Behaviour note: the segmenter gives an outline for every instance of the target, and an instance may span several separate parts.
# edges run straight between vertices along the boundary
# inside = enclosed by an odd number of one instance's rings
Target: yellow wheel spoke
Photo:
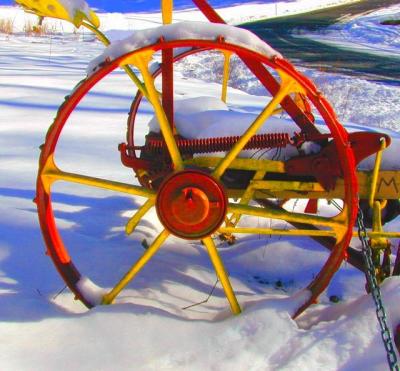
[[[164,230],[154,241],[151,246],[148,247],[143,255],[139,259],[130,269],[112,290],[103,297],[102,304],[111,304],[119,294],[132,280],[137,274],[155,254],[159,249],[169,235],[168,231]]]
[[[223,77],[222,90],[221,95],[221,99],[225,104],[227,101],[227,91],[229,79],[230,71],[230,60],[233,52],[229,52],[225,51],[223,53],[224,58]]]
[[[127,223],[125,228],[126,234],[130,235],[134,230],[144,215],[153,207],[155,203],[155,199],[148,199],[143,205],[134,215]]]
[[[218,230],[218,232],[223,233],[230,234],[234,233],[239,234],[251,234],[270,235],[293,236],[299,236],[322,237],[336,237],[336,233],[332,230],[318,230],[310,229],[312,230],[300,229],[283,229],[261,228],[253,228],[231,227],[223,227]]]
[[[229,204],[228,212],[244,215],[255,216],[274,219],[283,220],[289,222],[301,223],[305,225],[319,226],[332,229],[331,231],[327,231],[329,235],[333,231],[339,242],[347,230],[346,219],[346,209],[336,216],[334,217],[325,217],[319,216],[285,211],[287,210],[280,210],[264,207],[258,207],[236,204]],[[255,228],[253,233],[259,233],[254,231],[258,228]]]
[[[125,64],[133,64],[140,70],[147,90],[148,95],[147,97],[154,109],[156,117],[158,121],[167,147],[176,171],[179,171],[184,169],[182,158],[175,140],[174,134],[165,112],[162,106],[162,104],[159,98],[159,94],[155,87],[154,79],[149,70],[148,65],[153,56],[154,51],[147,51],[145,52],[139,53],[129,57],[122,62]]]
[[[232,313],[236,314],[240,314],[241,310],[236,297],[234,293],[226,271],[222,261],[219,255],[216,247],[211,237],[209,237],[202,240],[202,241],[206,247],[212,263],[216,272],[218,278],[221,283],[224,290],[226,296],[230,304]]]
[[[282,82],[280,90],[278,92],[258,116],[223,159],[219,163],[212,175],[218,179],[219,179],[243,149],[249,140],[254,136],[264,123],[273,113],[275,109],[288,94],[295,91],[300,88],[294,80],[283,74],[282,75]]]
[[[50,186],[56,181],[63,181],[85,185],[93,187],[100,188],[123,193],[144,197],[151,199],[155,199],[155,194],[153,191],[147,190],[142,187],[124,183],[83,175],[62,171],[55,165],[53,156],[50,156],[41,171],[41,178],[44,188],[47,193],[50,193]]]

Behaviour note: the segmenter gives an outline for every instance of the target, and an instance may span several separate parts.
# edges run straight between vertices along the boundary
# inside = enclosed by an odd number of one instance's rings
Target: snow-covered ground
[[[391,57],[400,58],[399,50],[400,48],[400,34],[399,27],[391,25],[381,25],[382,22],[388,20],[400,20],[400,5],[394,5],[360,17],[350,18],[352,17],[344,18],[339,22],[326,28],[323,32],[314,33],[304,32],[299,33],[299,36],[307,37],[311,37],[315,40],[354,50],[358,49],[364,52],[368,52],[379,55],[386,55]]]
[[[114,305],[98,307],[89,311],[73,299],[46,256],[33,202],[39,148],[60,104],[85,74],[88,63],[104,49],[87,34],[66,33],[37,38],[18,34],[10,36],[0,34],[0,269],[0,369],[9,370],[131,370],[226,370],[334,370],[385,370],[386,359],[371,297],[365,295],[363,275],[349,265],[344,264],[318,303],[295,322],[289,317],[296,298],[290,295],[309,282],[327,257],[326,251],[309,239],[253,235],[245,237],[232,247],[221,245],[219,251],[228,269],[235,292],[244,311],[240,316],[231,316],[220,283],[213,292],[216,278],[203,246],[171,238]],[[109,288],[143,252],[142,240],[151,241],[160,229],[155,212],[149,213],[132,236],[124,236],[124,225],[142,200],[120,194],[60,183],[53,190],[57,221],[63,237],[72,250],[75,262],[98,285]],[[120,164],[117,144],[125,140],[126,116],[135,91],[123,71],[117,71],[96,87],[93,93],[82,102],[71,118],[72,126],[64,133],[57,156],[63,169],[131,183],[134,179],[132,173]],[[333,102],[343,121],[389,128],[399,132],[399,88],[317,71],[305,70]],[[220,92],[219,79],[207,71],[214,70],[215,58],[208,56],[180,64],[176,78],[176,95],[182,99],[196,95],[217,96]],[[229,90],[229,103],[236,111],[252,113],[259,111],[265,99],[259,85],[243,72],[238,62],[233,73],[238,77]],[[100,16],[106,30],[145,27],[161,23],[158,15],[130,15],[105,15]],[[391,327],[400,323],[400,280],[392,277],[381,287]],[[141,113],[143,124],[152,118],[151,108],[145,103]],[[277,221],[267,222],[265,226],[286,227]],[[205,299],[213,291],[206,304],[186,308]],[[399,230],[399,222],[393,221],[389,228]],[[252,219],[243,222],[261,224],[262,220]],[[340,302],[334,305],[329,298],[337,296]],[[0,8],[0,14],[16,11]]]

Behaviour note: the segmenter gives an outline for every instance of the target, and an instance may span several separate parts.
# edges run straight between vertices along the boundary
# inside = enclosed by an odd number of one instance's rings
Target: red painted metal
[[[330,142],[327,146],[322,149],[318,154],[292,158],[285,163],[285,171],[290,175],[309,175],[314,176],[321,185],[327,190],[335,189],[336,179],[343,176],[341,164],[338,161],[339,154],[334,142]],[[369,156],[379,151],[381,144],[380,140],[383,136],[390,145],[390,138],[386,135],[379,133],[361,132],[349,133],[349,141],[353,152],[356,165]]]
[[[39,175],[37,179],[36,196],[38,216],[43,238],[47,249],[47,253],[51,258],[60,275],[77,298],[90,309],[94,304],[84,297],[77,284],[81,278],[81,274],[73,262],[66,248],[58,231],[52,207],[51,195],[46,191]],[[117,67],[117,63],[113,64],[104,65],[97,73],[82,81],[71,96],[67,96],[65,101],[60,107],[53,123],[50,127],[46,136],[46,140],[41,152],[39,163],[39,174],[48,160],[54,153],[61,132],[71,113],[80,101],[95,84]]]
[[[172,129],[174,128],[174,96],[173,73],[173,59],[174,61],[173,52],[173,49],[162,49],[162,68],[161,66],[162,73],[162,105],[169,123]]]
[[[304,211],[306,213],[313,214],[317,214],[318,210],[318,199],[311,199],[309,200],[308,201],[306,207]]]
[[[207,1],[203,0],[192,0],[193,2],[206,17],[210,22],[215,23],[221,23],[225,24],[226,23],[213,8],[209,5]]]
[[[209,236],[217,230],[224,220],[226,215],[228,202],[223,186],[219,182],[209,175],[203,172],[196,170],[186,170],[173,174],[162,183],[158,190],[156,202],[156,208],[159,219],[166,229],[176,236],[184,239],[193,240],[197,240]]]
[[[202,139],[186,139],[180,138],[176,139],[177,146],[182,154],[196,154],[203,153],[224,152],[228,151],[238,142],[241,137],[239,136],[231,136],[229,137],[201,138]],[[291,143],[291,140],[288,133],[272,133],[270,134],[261,134],[253,136],[248,142],[244,148],[245,149],[253,149],[276,148],[284,147]],[[153,136],[149,138],[146,144],[146,150],[156,153],[162,153],[166,151],[166,146],[164,140],[160,137]]]
[[[118,150],[120,151],[121,157],[121,161],[124,166],[131,168],[137,171],[138,170],[150,170],[152,166],[152,161],[140,159],[127,153],[127,146],[125,143],[121,143],[120,145],[119,143]],[[135,153],[133,147],[131,153]]]

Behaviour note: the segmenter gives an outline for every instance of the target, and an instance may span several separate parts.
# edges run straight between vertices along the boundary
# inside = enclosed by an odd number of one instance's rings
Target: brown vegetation
[[[13,33],[13,22],[9,19],[0,19],[0,33],[4,33],[9,35]]]
[[[24,29],[25,34],[29,36],[41,36],[45,35],[54,34],[56,30],[54,26],[53,27],[49,27],[49,25],[45,23],[40,22],[38,23],[29,20],[25,22]]]
[[[49,27],[49,24],[43,22],[40,18],[38,23],[31,20],[27,20],[23,28],[23,32],[28,36],[39,36],[48,35],[56,33],[56,29],[54,25]],[[10,35],[14,33],[14,25],[12,19],[0,19],[0,33]]]

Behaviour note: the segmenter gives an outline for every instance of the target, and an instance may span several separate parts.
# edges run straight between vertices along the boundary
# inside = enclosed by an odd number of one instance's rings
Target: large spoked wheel
[[[352,151],[348,143],[347,133],[338,122],[329,104],[317,91],[314,85],[281,57],[272,57],[227,41],[223,37],[182,40],[160,38],[155,44],[147,45],[106,63],[78,86],[70,97],[60,108],[56,118],[48,133],[41,155],[37,186],[37,201],[40,224],[49,253],[58,270],[69,287],[83,303],[90,307],[99,303],[108,304],[114,301],[121,292],[158,250],[170,235],[189,240],[201,240],[207,251],[226,295],[233,313],[240,313],[240,308],[224,266],[212,237],[213,233],[272,233],[261,228],[245,228],[233,221],[245,216],[275,219],[302,224],[300,235],[314,235],[331,237],[336,241],[327,260],[319,273],[303,292],[303,296],[293,314],[298,315],[313,302],[326,287],[343,260],[351,235],[356,213],[356,191],[355,167]],[[248,169],[248,163],[241,163],[239,155],[260,128],[268,124],[269,119],[280,105],[292,116],[293,126],[307,134],[318,136],[318,130],[304,120],[297,120],[297,116],[302,113],[289,98],[297,93],[306,96],[314,109],[324,120],[331,145],[336,153],[343,183],[343,210],[333,217],[316,216],[274,208],[253,206],[250,201],[259,197],[248,184],[232,193],[224,179],[225,172]],[[155,79],[151,71],[150,62],[157,52],[170,54],[170,63],[201,50],[217,50],[230,57],[236,54],[272,93],[260,112],[224,157],[209,157],[205,159],[185,155],[178,141],[179,133],[171,124],[173,97],[165,98],[165,92],[156,90]],[[64,171],[57,166],[57,144],[71,113],[93,86],[118,67],[128,64],[134,65],[140,72],[144,84],[133,103],[128,126],[128,142],[133,160],[132,167],[142,177],[152,158],[141,159],[135,155],[134,133],[136,116],[143,94],[151,104],[158,122],[163,143],[164,172],[160,181],[153,184],[143,181],[140,186],[91,177],[87,175]],[[154,207],[164,229],[120,280],[98,300],[94,300],[85,290],[82,280],[85,273],[80,271],[60,236],[54,215],[51,197],[52,185],[58,181],[76,183],[142,197],[145,201],[126,225],[126,231],[131,234],[145,214]],[[286,173],[283,161],[251,161],[261,191],[268,190],[268,184],[276,184],[272,181],[261,183],[267,173]],[[280,184],[293,187],[287,191],[296,192],[296,182],[289,180]],[[174,57],[172,51],[184,47],[190,51]],[[241,200],[238,204],[229,201],[234,193]],[[173,92],[173,80],[166,85],[169,93]]]

